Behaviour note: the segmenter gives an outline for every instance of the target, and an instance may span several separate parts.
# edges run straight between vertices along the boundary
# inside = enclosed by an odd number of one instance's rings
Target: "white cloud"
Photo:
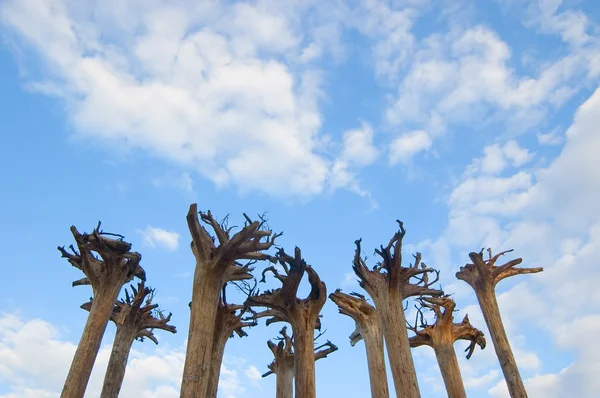
[[[537,133],[536,136],[537,140],[540,145],[544,145],[551,146],[559,145],[563,143],[563,138],[558,134],[559,129],[558,127],[548,133]]]
[[[405,163],[409,162],[414,156],[420,152],[428,150],[432,144],[431,140],[427,132],[420,130],[408,132],[395,139],[390,143],[389,152],[389,160],[392,165],[400,162]]]
[[[62,340],[57,328],[51,324],[40,319],[25,321],[13,314],[1,314],[0,319],[0,380],[6,393],[0,393],[0,398],[58,398],[76,348],[75,344]],[[185,355],[185,348],[170,349],[157,347],[152,355],[137,351],[135,342],[128,361],[127,369],[120,396],[127,397],[154,398],[178,398]],[[251,365],[244,368],[244,361],[225,355],[219,383],[219,398],[240,398],[246,396],[256,396],[258,390],[243,387],[256,382],[256,368]],[[86,393],[86,397],[96,397],[100,396],[104,374],[109,358],[111,347],[103,344],[98,355]],[[39,352],[45,352],[52,361],[39,361]]]
[[[136,2],[118,6],[111,1],[81,5],[63,0],[8,0],[0,5],[0,22],[13,33],[13,37],[37,54],[49,79],[29,81],[29,87],[47,94],[62,97],[79,136],[126,148],[139,148],[201,174],[219,186],[236,185],[242,192],[261,191],[276,196],[309,196],[322,193],[333,170],[333,160],[325,157],[318,146],[321,123],[319,104],[322,94],[322,74],[313,61],[325,56],[339,41],[340,30],[338,20],[326,20],[322,14],[328,6],[313,8],[312,2],[291,2],[285,6],[266,0],[250,4],[198,3],[184,1],[146,7]],[[299,16],[310,10],[319,23],[303,24]]]
[[[154,186],[158,188],[167,187],[171,187],[179,189],[187,193],[193,193],[193,181],[189,173],[183,172],[178,175],[166,175],[161,177],[153,178],[151,181]]]
[[[255,386],[258,386],[258,382],[262,379],[262,375],[260,371],[254,366],[250,365],[244,372],[245,374],[251,381]]]
[[[167,231],[161,228],[149,226],[143,230],[139,231],[143,236],[145,244],[151,247],[162,246],[168,250],[173,251],[177,250],[179,243],[179,239],[180,235],[176,232],[172,231]]]

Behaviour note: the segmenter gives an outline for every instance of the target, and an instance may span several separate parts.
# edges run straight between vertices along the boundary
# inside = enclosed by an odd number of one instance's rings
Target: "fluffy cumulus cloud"
[[[151,247],[161,246],[167,249],[172,251],[177,250],[179,243],[179,239],[180,235],[176,232],[172,231],[168,231],[161,228],[149,226],[143,230],[139,231],[142,234],[145,244]]]
[[[276,2],[265,0],[249,3],[223,3],[207,1],[137,2],[96,1],[80,3],[63,0],[9,0],[0,5],[0,20],[11,38],[39,59],[38,67],[25,70],[30,88],[64,99],[70,117],[82,138],[142,149],[154,155],[196,171],[220,186],[233,184],[243,191],[260,190],[276,196],[313,195],[322,192],[330,180],[340,186],[341,178],[332,178],[335,157],[324,155],[319,132],[322,123],[319,105],[322,95],[322,72],[315,62],[324,59],[339,59],[343,54],[335,51],[340,33],[338,24],[324,18],[320,8],[313,10],[314,2]],[[298,15],[311,14],[311,22],[307,25]],[[369,154],[357,164],[363,164]]]
[[[1,314],[0,319],[0,384],[8,387],[0,394],[0,398],[25,398],[34,397],[55,398],[59,396],[65,376],[69,368],[76,346],[64,340],[56,327],[41,319],[24,320],[20,316],[12,314]],[[134,347],[130,355],[125,377],[120,395],[124,397],[159,398],[178,398],[185,352],[183,347],[175,349],[161,349],[160,346],[151,354],[140,352]],[[219,398],[238,398],[244,396],[254,396],[258,391],[253,391],[257,377],[257,368],[235,358],[226,357],[222,366],[219,393]],[[105,344],[99,352],[86,393],[86,397],[100,397],[104,372],[108,363],[111,347]],[[52,360],[40,360],[40,352],[44,352],[44,357]]]

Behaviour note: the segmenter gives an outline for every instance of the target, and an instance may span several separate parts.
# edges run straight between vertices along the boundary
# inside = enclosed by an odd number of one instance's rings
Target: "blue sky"
[[[595,263],[600,256],[600,135],[596,129],[600,122],[600,10],[592,0],[468,1],[413,0],[253,1],[139,1],[3,0],[0,4],[0,242],[4,275],[0,282],[0,398],[57,397],[88,313],[78,308],[91,294],[89,287],[70,287],[81,275],[61,258],[55,246],[71,244],[70,224],[89,232],[100,219],[107,230],[123,234],[142,255],[150,286],[157,288],[157,302],[172,313],[177,335],[157,334],[161,344],[135,343],[123,389],[123,397],[177,397],[187,332],[193,263],[185,217],[190,202],[241,223],[242,215],[268,212],[272,229],[285,232],[279,242],[289,251],[297,244],[331,291],[358,289],[351,272],[354,240],[362,236],[366,253],[390,239],[399,217],[406,225],[405,257],[419,250],[427,264],[440,270],[443,289],[457,300],[457,321],[467,312],[473,324],[488,333],[470,287],[453,277],[470,252],[488,246],[496,250],[513,248],[526,266],[544,266],[544,273],[503,281],[497,289],[504,322],[531,397],[600,396],[598,347],[589,343],[600,331],[600,273]],[[366,397],[369,393],[364,345],[350,347],[348,337],[355,325],[328,301],[323,311],[326,336],[341,349],[316,365],[318,396]],[[282,326],[260,324],[245,338],[228,341],[219,397],[274,396],[274,378],[259,379],[272,358],[266,344]],[[467,361],[462,356],[463,343],[456,345],[469,397],[508,396],[491,344]],[[413,351],[423,397],[444,397],[443,386],[432,350],[421,347]],[[86,396],[98,396],[114,330],[110,324]]]

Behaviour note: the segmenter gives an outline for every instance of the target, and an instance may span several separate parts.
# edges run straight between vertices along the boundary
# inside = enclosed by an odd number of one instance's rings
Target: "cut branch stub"
[[[226,281],[252,279],[250,273],[253,269],[248,266],[241,266],[237,264],[227,267],[223,267],[224,264],[229,264],[238,260],[270,260],[271,256],[262,252],[271,248],[275,243],[276,238],[282,235],[282,233],[272,234],[272,231],[260,229],[264,222],[247,222],[243,228],[232,236],[230,236],[233,227],[227,228],[221,223],[217,222],[210,211],[198,213],[196,204],[192,204],[186,217],[192,237],[192,249],[198,263],[209,263],[209,271],[216,267],[222,268],[222,272],[227,274]],[[200,223],[199,219],[204,223],[211,226],[219,245],[215,246],[215,240]]]
[[[254,314],[254,318],[271,317],[267,320],[267,324],[284,321],[291,323],[293,327],[307,316],[314,319],[315,329],[320,329],[319,313],[326,300],[326,287],[312,267],[305,262],[301,255],[301,250],[296,246],[294,257],[290,256],[281,247],[274,258],[284,269],[286,275],[281,274],[273,267],[268,267],[263,273],[263,281],[266,271],[271,271],[282,284],[280,288],[266,291],[261,294],[250,296],[245,303],[250,306],[265,307],[269,309]],[[307,274],[311,290],[307,298],[298,300],[297,293],[305,272]]]
[[[286,369],[290,369],[294,367],[293,336],[291,338],[287,333],[287,327],[284,326],[280,332],[281,336],[277,345],[270,340],[266,343],[274,355],[274,359],[268,366],[269,371],[263,374],[262,377],[266,377],[272,374],[276,374],[281,370]],[[314,359],[316,361],[325,358],[330,354],[338,350],[337,346],[328,340],[327,342],[315,348]]]
[[[363,338],[360,330],[365,330],[373,328],[380,330],[379,321],[377,311],[373,306],[366,301],[365,297],[357,293],[348,294],[341,292],[341,289],[337,289],[335,292],[330,294],[329,297],[338,307],[339,313],[349,316],[356,322],[357,328],[350,336],[350,343],[353,346]]]
[[[421,308],[417,308],[417,313],[414,325],[407,324],[407,328],[416,334],[408,339],[412,347],[418,347],[423,345],[427,345],[435,348],[445,344],[452,344],[458,340],[466,340],[471,342],[465,351],[467,352],[467,359],[469,359],[473,353],[476,345],[479,345],[482,350],[486,347],[486,341],[483,332],[471,325],[467,314],[461,323],[454,323],[453,313],[455,308],[455,304],[454,300],[447,296],[442,297],[430,298],[421,297],[417,300],[421,303]],[[422,308],[427,308],[431,310],[435,313],[435,321],[433,325],[428,325],[423,316]]]
[[[69,246],[70,253],[63,247],[58,247],[62,257],[67,258],[71,265],[83,272],[86,277],[73,282],[73,286],[92,284],[94,291],[106,285],[124,284],[135,276],[141,280],[145,280],[145,272],[140,265],[141,257],[139,253],[130,251],[131,244],[124,241],[121,236],[100,231],[100,222],[91,234],[80,233],[74,225],[70,229],[76,242],[77,250],[73,245]],[[106,236],[120,236],[118,240]]]
[[[398,289],[402,300],[414,296],[442,296],[443,290],[431,288],[439,279],[439,271],[425,265],[421,260],[421,253],[416,253],[414,263],[407,267],[402,267],[402,257],[401,252],[402,240],[406,232],[401,221],[397,220],[400,226],[400,230],[394,234],[386,248],[382,246],[374,251],[383,259],[370,271],[361,255],[361,239],[355,241],[356,249],[352,268],[359,279],[359,285],[372,295],[385,280],[390,289]],[[430,274],[434,273],[434,277],[430,281]]]
[[[515,275],[537,273],[544,271],[542,267],[530,268],[516,268],[516,266],[522,263],[522,258],[518,258],[511,260],[500,266],[495,265],[496,261],[505,254],[513,251],[512,249],[492,255],[492,250],[488,248],[488,259],[484,259],[483,250],[479,253],[471,252],[469,256],[472,262],[460,268],[456,275],[457,278],[466,282],[475,290],[491,285],[492,288],[499,282],[504,279]]]
[[[158,341],[154,335],[153,330],[158,329],[167,331],[171,333],[176,333],[176,327],[169,324],[172,314],[170,313],[166,316],[158,308],[158,304],[152,304],[153,294],[154,290],[148,287],[145,287],[144,282],[140,282],[136,290],[135,286],[130,286],[132,292],[132,296],[125,290],[125,298],[115,302],[110,319],[114,322],[117,328],[124,326],[130,327],[135,331],[134,335],[135,339],[142,341],[146,337],[158,345]],[[90,301],[83,304],[81,308],[87,311],[91,310],[93,298]]]

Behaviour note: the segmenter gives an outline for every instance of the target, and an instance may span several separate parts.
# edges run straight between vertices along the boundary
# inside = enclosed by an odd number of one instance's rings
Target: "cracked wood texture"
[[[76,243],[77,249],[71,244],[69,253],[64,247],[57,247],[63,257],[67,259],[74,267],[82,271],[85,277],[73,283],[74,286],[91,284],[94,297],[84,329],[70,368],[60,398],[83,398],[106,327],[112,313],[114,304],[123,285],[135,276],[145,281],[145,273],[139,264],[141,260],[141,254],[131,251],[131,244],[124,241],[122,236],[101,232],[99,223],[91,234],[81,233],[74,226],[70,228]]]
[[[138,339],[142,342],[146,337],[158,345],[158,341],[154,335],[153,330],[158,329],[176,333],[176,328],[169,323],[172,313],[165,317],[161,311],[156,311],[158,304],[152,304],[154,291],[142,282],[138,284],[137,289],[131,285],[132,296],[125,290],[126,298],[115,303],[111,317],[116,326],[116,332],[104,380],[100,398],[117,398],[123,383],[129,354],[134,340]],[[89,311],[94,301],[82,304],[81,308]],[[156,312],[156,317],[152,312]]]
[[[454,348],[454,342],[458,340],[469,340],[470,344],[465,351],[469,351],[466,358],[470,358],[477,344],[483,349],[486,343],[483,333],[471,325],[467,315],[461,323],[454,323],[453,312],[455,308],[455,303],[449,296],[435,298],[420,298],[421,308],[428,308],[435,313],[435,321],[434,325],[428,325],[424,320],[423,314],[419,308],[414,326],[407,327],[416,334],[409,338],[411,347],[417,347],[425,345],[433,347],[446,389],[449,398],[467,398],[458,362]],[[420,328],[417,324],[420,319]]]
[[[365,343],[371,392],[371,398],[389,398],[389,390],[384,355],[383,335],[380,324],[379,317],[375,308],[369,304],[363,296],[357,293],[349,294],[343,293],[338,289],[328,297],[338,306],[339,312],[352,318],[356,324],[356,329],[350,337],[351,345],[354,346],[358,340],[363,339]]]
[[[316,394],[315,383],[314,336],[314,329],[320,329],[320,323],[319,314],[327,298],[326,287],[312,267],[308,265],[302,258],[300,249],[296,246],[293,258],[280,248],[275,258],[285,271],[285,275],[280,274],[275,267],[266,268],[283,284],[280,288],[249,297],[247,301],[247,305],[269,308],[264,311],[256,314],[254,318],[271,317],[267,321],[267,325],[273,322],[287,322],[292,326],[295,367],[295,397],[300,398],[314,398]],[[306,272],[311,289],[307,299],[298,299],[297,294],[300,283]]]
[[[494,346],[511,398],[526,398],[527,394],[514,357],[501,317],[495,293],[495,285],[505,278],[517,275],[543,272],[543,268],[517,268],[516,266],[522,263],[522,258],[514,259],[500,266],[495,265],[496,261],[503,255],[513,250],[509,250],[493,255],[491,249],[488,249],[488,259],[484,259],[483,248],[480,253],[470,252],[469,256],[472,262],[462,267],[456,274],[457,278],[466,282],[474,289]]]
[[[359,284],[371,297],[379,314],[382,326],[396,393],[397,397],[418,398],[420,394],[414,364],[410,349],[404,311],[402,304],[403,300],[409,297],[426,295],[437,296],[444,294],[441,290],[430,288],[439,278],[439,273],[421,262],[421,255],[417,253],[414,264],[407,267],[402,267],[402,240],[406,232],[401,221],[397,220],[399,228],[386,247],[381,246],[374,251],[381,257],[382,261],[369,270],[365,261],[361,256],[361,239],[355,241],[356,249],[352,268],[359,279]],[[437,276],[432,280],[428,279],[431,273]]]
[[[214,334],[221,290],[228,281],[252,279],[252,267],[239,265],[238,260],[265,260],[271,257],[262,252],[269,249],[274,243],[277,234],[261,229],[263,223],[252,221],[246,216],[246,225],[231,237],[231,229],[216,221],[210,212],[198,213],[196,204],[191,204],[186,219],[192,238],[191,248],[196,260],[193,283],[189,333],[181,387],[181,398],[206,398],[213,355]],[[212,237],[200,223],[200,220],[211,227],[216,236]],[[219,245],[215,244],[215,237]]]

